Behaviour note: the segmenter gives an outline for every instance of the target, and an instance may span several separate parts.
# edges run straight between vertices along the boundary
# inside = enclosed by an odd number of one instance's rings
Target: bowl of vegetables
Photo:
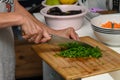
[[[94,33],[98,40],[105,44],[112,46],[120,46],[120,15],[116,15],[118,14],[114,15],[102,15],[95,17],[92,19],[91,20],[92,28]]]
[[[49,6],[62,5],[77,5],[78,3],[78,1],[76,0],[43,0],[41,4],[45,7]]]
[[[42,9],[41,9],[40,13],[44,16],[46,24],[50,27],[57,30],[64,29],[70,27],[72,27],[76,30],[80,29],[82,25],[84,20],[84,16],[85,16],[88,10],[83,6],[71,5],[59,5],[55,6],[52,6],[46,7]]]

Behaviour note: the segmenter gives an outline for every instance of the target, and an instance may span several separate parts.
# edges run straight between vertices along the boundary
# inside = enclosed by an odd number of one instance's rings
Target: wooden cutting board
[[[82,59],[84,58],[65,58],[57,56],[54,55],[60,51],[60,48],[59,47],[54,45],[46,44],[33,45],[33,48],[38,55],[47,63],[56,71],[64,78],[67,80],[69,80],[83,78],[96,75],[106,73],[113,71],[118,70],[120,69],[120,55],[116,52],[109,48],[103,44],[87,36],[84,37],[80,37],[80,40],[93,46],[98,46],[102,51],[102,55],[104,56],[98,59],[92,58]]]

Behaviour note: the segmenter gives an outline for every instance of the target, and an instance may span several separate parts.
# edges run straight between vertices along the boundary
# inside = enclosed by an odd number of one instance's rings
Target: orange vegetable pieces
[[[120,28],[120,23],[114,23],[114,28]]]
[[[108,21],[107,23],[100,25],[104,28],[112,28],[112,22]]]
[[[106,22],[107,23],[100,25],[104,28],[112,28],[117,29],[115,28],[120,28],[120,23],[118,23],[114,22],[114,23],[110,21]]]

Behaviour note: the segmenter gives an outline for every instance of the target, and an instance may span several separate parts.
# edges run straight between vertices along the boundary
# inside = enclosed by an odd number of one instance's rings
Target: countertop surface
[[[89,36],[97,40],[97,39],[93,33],[91,26],[91,24],[85,19],[83,24],[81,28],[75,32],[77,32],[77,33],[80,37],[85,36]],[[82,78],[82,80],[114,80],[110,75],[109,73],[104,73],[106,74],[102,74],[98,75],[85,78]],[[33,15],[39,20],[44,23],[45,23],[44,17],[39,13],[34,13]],[[119,53],[120,53],[120,47],[115,47],[107,46],[110,48],[114,50]]]

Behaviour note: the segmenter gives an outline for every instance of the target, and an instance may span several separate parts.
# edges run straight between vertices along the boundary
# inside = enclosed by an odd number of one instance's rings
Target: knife
[[[51,44],[57,45],[61,44],[74,42],[78,43],[84,46],[87,46],[94,47],[89,44],[79,41],[67,38],[55,35],[52,34],[51,37],[51,39],[46,43]]]
[[[67,38],[59,36],[52,34],[50,34],[51,38],[49,41],[45,42],[45,43],[54,45],[64,44],[65,43],[76,42],[84,46],[87,46],[94,47],[86,43],[79,41]],[[32,45],[36,43],[26,41],[26,40],[22,38],[23,39],[18,40],[19,42],[19,44],[23,44],[26,45],[24,44]],[[43,44],[44,44],[44,43],[43,43]]]

